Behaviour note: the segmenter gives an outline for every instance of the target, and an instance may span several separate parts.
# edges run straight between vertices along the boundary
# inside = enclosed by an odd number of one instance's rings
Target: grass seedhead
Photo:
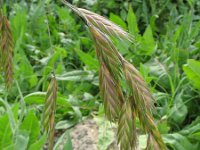
[[[136,115],[135,115],[134,111],[132,111],[131,105],[129,100],[127,100],[123,105],[121,109],[120,115],[118,123],[118,127],[117,132],[118,141],[121,150],[129,150],[136,149],[137,145],[137,136],[135,122]]]
[[[74,6],[67,2],[68,1],[63,0],[63,3],[67,5],[69,7],[79,16],[85,20],[88,25],[90,24],[92,25],[101,31],[101,32],[106,34],[112,37],[124,40],[133,41],[133,37],[128,33],[122,29],[122,28],[110,21],[104,17],[90,11],[82,8],[78,8]]]
[[[50,83],[48,87],[47,93],[44,106],[43,117],[43,129],[48,135],[48,149],[51,150],[53,149],[54,139],[54,132],[55,116],[56,106],[57,90],[57,82],[55,76],[52,76]]]
[[[13,51],[14,45],[12,33],[9,22],[6,16],[4,16],[1,12],[0,15],[0,64],[1,68],[0,70],[3,70],[3,72],[6,84],[7,89],[11,88],[12,83],[13,79],[13,67],[12,63],[13,55]]]
[[[150,136],[148,142],[148,144],[153,142],[155,147],[159,147],[160,150],[164,150],[167,148],[166,147],[157,128],[155,122],[154,124],[153,118],[151,112],[152,107],[153,109],[152,98],[152,97],[147,85],[146,84],[143,79],[133,65],[125,61],[124,60],[123,67],[124,71],[126,80],[132,92],[131,101],[132,105],[136,111],[136,112],[145,131]]]
[[[105,112],[105,113],[108,119],[111,121],[117,120],[119,118],[119,114],[121,109],[121,105],[123,104],[123,95],[118,83],[114,80],[109,71],[104,63],[103,62],[100,69],[99,76],[100,89],[102,96],[104,104]]]
[[[114,45],[111,41],[108,36],[103,33],[95,27],[91,25],[89,27],[94,41],[95,43],[97,55],[99,60],[100,64],[103,62],[106,66],[112,76],[117,81],[119,81],[121,77],[122,69],[121,71],[122,65],[122,63],[120,59],[119,58],[119,54]]]
[[[142,77],[134,66],[126,61],[117,50],[117,49],[112,40],[114,36],[114,38],[120,39],[124,39],[132,41],[132,39],[129,34],[119,27],[105,18],[87,10],[80,8],[74,6],[65,1],[63,2],[71,8],[77,14],[82,18],[83,18],[88,26],[95,44],[98,59],[100,64],[99,81],[100,89],[102,96],[104,104],[105,114],[109,120],[118,123],[118,133],[117,131],[118,142],[121,150],[135,150],[137,147],[137,138],[135,120],[136,116],[139,118],[144,130],[149,136],[148,144],[147,148],[153,146],[153,148],[157,148],[157,147],[161,150],[166,150],[166,147],[156,126],[154,122],[152,117],[151,110],[153,107],[152,96],[150,91],[147,85]],[[127,89],[123,89],[121,82],[124,76],[127,86],[126,84]]]

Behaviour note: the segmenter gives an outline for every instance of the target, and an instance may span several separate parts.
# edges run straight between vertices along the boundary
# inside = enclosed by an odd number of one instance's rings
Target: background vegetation
[[[13,63],[14,67],[14,81],[11,89],[8,93],[5,87],[3,76],[0,76],[0,149],[33,149],[42,149],[47,137],[41,134],[41,123],[42,111],[53,64],[57,64],[55,71],[58,84],[58,92],[56,110],[56,126],[57,132],[63,133],[54,149],[58,149],[59,142],[64,143],[66,150],[71,147],[69,133],[68,129],[88,117],[98,117],[103,118],[104,114],[103,110],[102,101],[99,94],[98,73],[99,65],[95,53],[95,49],[87,28],[80,19],[71,12],[71,10],[64,6],[57,0],[52,1],[48,0],[44,1],[40,0],[8,0],[4,2],[3,8],[9,19],[15,43]],[[112,21],[131,33],[135,39],[135,43],[132,45],[125,43],[118,43],[117,45],[121,53],[126,59],[137,67],[151,88],[155,101],[156,108],[154,115],[156,122],[165,142],[171,150],[200,150],[200,1],[196,0],[167,0],[163,1],[149,0],[80,0],[73,0],[72,2],[79,7],[85,8],[107,17]],[[141,133],[140,139],[144,140],[146,137]],[[137,127],[141,126],[138,122]]]

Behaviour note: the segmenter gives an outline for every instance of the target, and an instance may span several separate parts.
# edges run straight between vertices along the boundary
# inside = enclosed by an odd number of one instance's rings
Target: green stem
[[[25,116],[26,110],[26,105],[24,100],[24,96],[23,95],[20,87],[16,79],[15,81],[20,97],[20,101],[21,111],[19,121],[19,125],[22,121],[24,116]]]

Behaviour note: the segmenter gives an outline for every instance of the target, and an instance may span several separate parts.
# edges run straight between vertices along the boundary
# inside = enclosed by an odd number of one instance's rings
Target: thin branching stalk
[[[7,89],[9,89],[11,87],[13,79],[13,68],[12,64],[13,54],[13,49],[14,45],[12,33],[9,22],[6,16],[3,15],[2,11],[0,11],[0,66],[2,66],[2,68],[1,68],[3,71],[6,84]]]
[[[53,75],[51,79],[50,83],[48,87],[47,93],[44,106],[43,117],[43,125],[44,133],[45,131],[48,135],[48,149],[51,150],[53,149],[54,141],[54,132],[55,116],[56,106],[57,90],[57,82],[55,76]]]

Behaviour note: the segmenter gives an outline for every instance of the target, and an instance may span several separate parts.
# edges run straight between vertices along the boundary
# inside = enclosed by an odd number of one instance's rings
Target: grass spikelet
[[[132,110],[129,100],[127,100],[123,105],[121,110],[119,119],[118,124],[118,132],[117,130],[118,144],[120,145],[120,149],[123,150],[131,150],[136,149],[137,145],[137,136],[135,122],[135,118],[136,118],[135,114]]]
[[[14,46],[12,33],[9,22],[6,16],[3,16],[1,12],[0,17],[0,64],[2,67],[3,73],[4,71],[4,76],[6,84],[7,89],[9,89],[11,87],[13,78],[13,68],[12,64],[13,52],[13,48]]]
[[[47,93],[44,106],[43,117],[43,125],[44,133],[45,131],[48,135],[48,149],[51,150],[53,149],[54,139],[54,131],[55,117],[54,115],[56,110],[56,106],[57,90],[57,82],[55,76],[52,76],[50,83],[48,87]]]
[[[116,81],[120,81],[119,80],[121,76],[121,72],[122,64],[120,59],[119,58],[119,54],[114,45],[108,37],[99,30],[93,26],[91,24],[89,27],[93,37],[95,44],[98,58],[100,63],[103,62],[105,64],[109,71],[112,76]]]
[[[104,63],[102,63],[99,74],[100,91],[101,91],[102,96],[104,104],[105,112],[106,116],[110,121],[114,121],[114,120],[118,119],[118,118],[120,111],[123,100],[123,97],[122,92],[118,84],[115,82],[110,73],[106,67]]]
[[[97,28],[102,32],[112,37],[114,37],[120,39],[126,40],[133,41],[133,37],[128,33],[122,29],[122,28],[110,21],[104,17],[97,14],[88,10],[82,8],[78,8],[74,6],[67,2],[68,1],[63,0],[63,3],[67,5],[68,7],[72,8],[73,11],[78,15],[83,18],[86,22],[88,25],[88,23],[93,25],[93,26]]]
[[[154,146],[155,145],[157,144],[160,150],[166,150],[166,147],[156,126],[153,120],[153,118],[151,114],[152,104],[152,97],[150,92],[146,84],[138,72],[134,67],[134,66],[129,63],[125,61],[123,67],[125,75],[126,80],[132,91],[132,103],[135,105],[133,105],[136,110],[137,114],[144,129],[146,133],[150,134],[151,136],[150,138],[154,140],[150,140],[155,142]]]
[[[127,80],[127,84],[128,84],[132,91],[133,96],[136,101],[136,104],[138,104],[140,108],[140,109],[147,110],[151,110],[153,106],[152,101],[152,96],[149,90],[147,85],[141,76],[136,68],[131,64],[124,60],[123,64],[123,68],[126,80]]]

